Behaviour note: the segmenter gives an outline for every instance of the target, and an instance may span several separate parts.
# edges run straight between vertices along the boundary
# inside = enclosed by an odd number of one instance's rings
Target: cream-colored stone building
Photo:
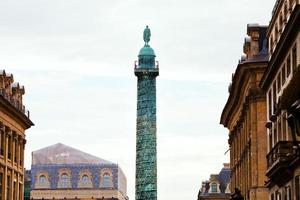
[[[29,118],[29,112],[25,108],[23,104],[23,96],[25,92],[24,87],[14,81],[13,75],[6,73],[3,69],[0,72],[0,199],[11,200],[23,200],[24,186],[24,150],[26,141],[25,138],[25,130],[31,127],[33,124]]]
[[[127,183],[126,178],[120,167],[116,164],[83,152],[68,146],[59,143],[36,151],[32,152],[31,181],[31,189],[30,198],[33,199],[80,199],[123,200],[127,200]]]
[[[265,173],[267,168],[266,163],[267,144],[265,122],[266,124],[266,100],[265,93],[260,89],[259,84],[268,63],[268,53],[266,33],[268,27],[255,24],[248,24],[247,31],[248,36],[245,40],[244,49],[245,56],[242,57],[232,77],[232,82],[229,87],[229,96],[221,116],[221,122],[229,131],[230,162],[231,172],[231,191],[233,192],[234,188],[240,189],[242,194],[246,200],[268,200],[268,191],[265,187],[266,178]]]
[[[269,41],[269,64],[260,84],[267,95],[267,109],[265,113],[267,117],[266,130],[268,139],[267,160],[267,167],[266,174],[268,177],[266,184],[269,190],[269,200],[300,200],[300,0],[278,0],[275,5],[267,34]]]

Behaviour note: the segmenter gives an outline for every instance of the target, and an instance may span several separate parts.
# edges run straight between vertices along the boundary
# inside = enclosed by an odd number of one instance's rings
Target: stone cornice
[[[29,128],[34,125],[32,121],[22,112],[16,108],[11,104],[4,98],[0,94],[0,110],[8,115],[13,119],[17,121],[25,130]]]
[[[266,68],[267,64],[267,60],[263,62],[253,63],[247,63],[239,64],[232,82],[232,89],[230,93],[229,97],[225,106],[222,113],[220,123],[224,125],[225,127],[229,128],[229,123],[232,118],[232,113],[236,112],[238,108],[237,107],[238,104],[245,99],[245,102],[243,102],[241,116],[245,111],[245,106],[247,106],[251,101],[255,101],[259,99],[264,98],[264,92],[261,90],[256,86],[250,86],[250,88],[248,92],[244,98],[240,96],[240,91],[242,91],[245,89],[246,83],[245,79],[250,77],[252,73],[259,72],[263,73]]]

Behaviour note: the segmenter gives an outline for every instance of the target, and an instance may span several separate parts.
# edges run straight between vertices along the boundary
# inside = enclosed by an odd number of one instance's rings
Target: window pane
[[[276,110],[276,100],[277,96],[276,91],[276,80],[273,85],[273,110],[272,114],[275,114]]]
[[[278,93],[280,91],[281,87],[281,74],[280,72],[277,76],[277,87]]]
[[[293,49],[292,54],[292,66],[293,64],[292,68],[293,66],[293,71],[295,71],[297,66],[297,50],[296,45]]]
[[[217,184],[213,183],[212,185],[211,183],[211,192],[216,193],[217,191]]]
[[[272,98],[271,89],[268,94],[268,103],[269,115],[269,119],[271,117],[272,113]]]
[[[287,76],[288,78],[291,73],[291,62],[290,55],[288,55],[287,62]]]
[[[4,192],[2,188],[3,186],[3,174],[4,173],[0,172],[0,199],[2,200],[2,193]]]
[[[63,175],[62,173],[61,180],[61,186],[62,188],[66,188],[70,186],[69,185],[70,179],[68,175],[64,173]]]
[[[8,135],[8,146],[7,144],[8,148],[8,159],[11,159],[11,149],[12,143],[11,145],[12,140],[11,139],[11,135]]]
[[[5,199],[10,200],[10,196],[11,186],[11,181],[10,176],[7,176],[7,191],[6,195],[7,193],[6,197],[8,197]]]
[[[103,186],[106,187],[110,187],[110,175],[106,173],[106,174],[103,175]]]
[[[39,178],[39,182],[40,186],[45,186],[46,184],[46,177],[43,175],[42,174]]]
[[[299,177],[299,175],[295,177],[295,195],[297,200],[299,200],[300,198],[300,187],[299,180],[300,182]]]
[[[87,175],[83,175],[82,178],[82,182],[84,185],[88,185],[89,183],[89,177]]]
[[[282,85],[284,85],[286,78],[286,65],[284,65],[282,69]]]

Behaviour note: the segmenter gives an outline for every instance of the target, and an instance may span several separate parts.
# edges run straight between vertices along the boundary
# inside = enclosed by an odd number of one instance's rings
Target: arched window
[[[103,187],[111,187],[111,177],[109,173],[104,173],[103,176]]]
[[[68,188],[69,187],[70,179],[69,175],[65,173],[64,172],[61,176],[61,181],[60,179],[61,185],[61,187],[64,188]]]
[[[49,175],[47,171],[40,171],[36,173],[36,177],[34,183],[34,188],[49,188],[50,186],[50,180]]]
[[[46,186],[47,182],[46,176],[45,175],[41,175],[40,177],[39,175],[39,185],[42,186]]]
[[[86,186],[87,185],[89,185],[90,181],[89,176],[85,174],[85,175],[82,176],[82,184]]]

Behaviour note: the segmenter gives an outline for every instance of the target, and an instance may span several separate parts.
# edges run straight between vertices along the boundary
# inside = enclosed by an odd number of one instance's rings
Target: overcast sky
[[[223,153],[228,149],[227,138],[228,131],[219,124],[220,115],[228,96],[227,90],[231,76],[242,53],[242,48],[247,23],[267,24],[270,19],[275,0],[154,0],[17,0],[0,0],[0,67],[13,74],[16,81],[24,85],[26,90],[25,104],[31,112],[31,119],[36,125],[26,132],[27,143],[26,150],[26,167],[30,168],[32,151],[60,142],[108,160],[118,163],[126,174],[128,182],[128,196],[134,200],[135,154],[136,81],[133,64],[143,43],[142,34],[145,25],[149,25],[152,35],[150,44],[155,50],[160,66],[160,75],[157,79],[158,159],[158,199],[186,200],[196,198],[202,180],[209,178],[210,173],[219,173],[223,163],[230,160]]]

